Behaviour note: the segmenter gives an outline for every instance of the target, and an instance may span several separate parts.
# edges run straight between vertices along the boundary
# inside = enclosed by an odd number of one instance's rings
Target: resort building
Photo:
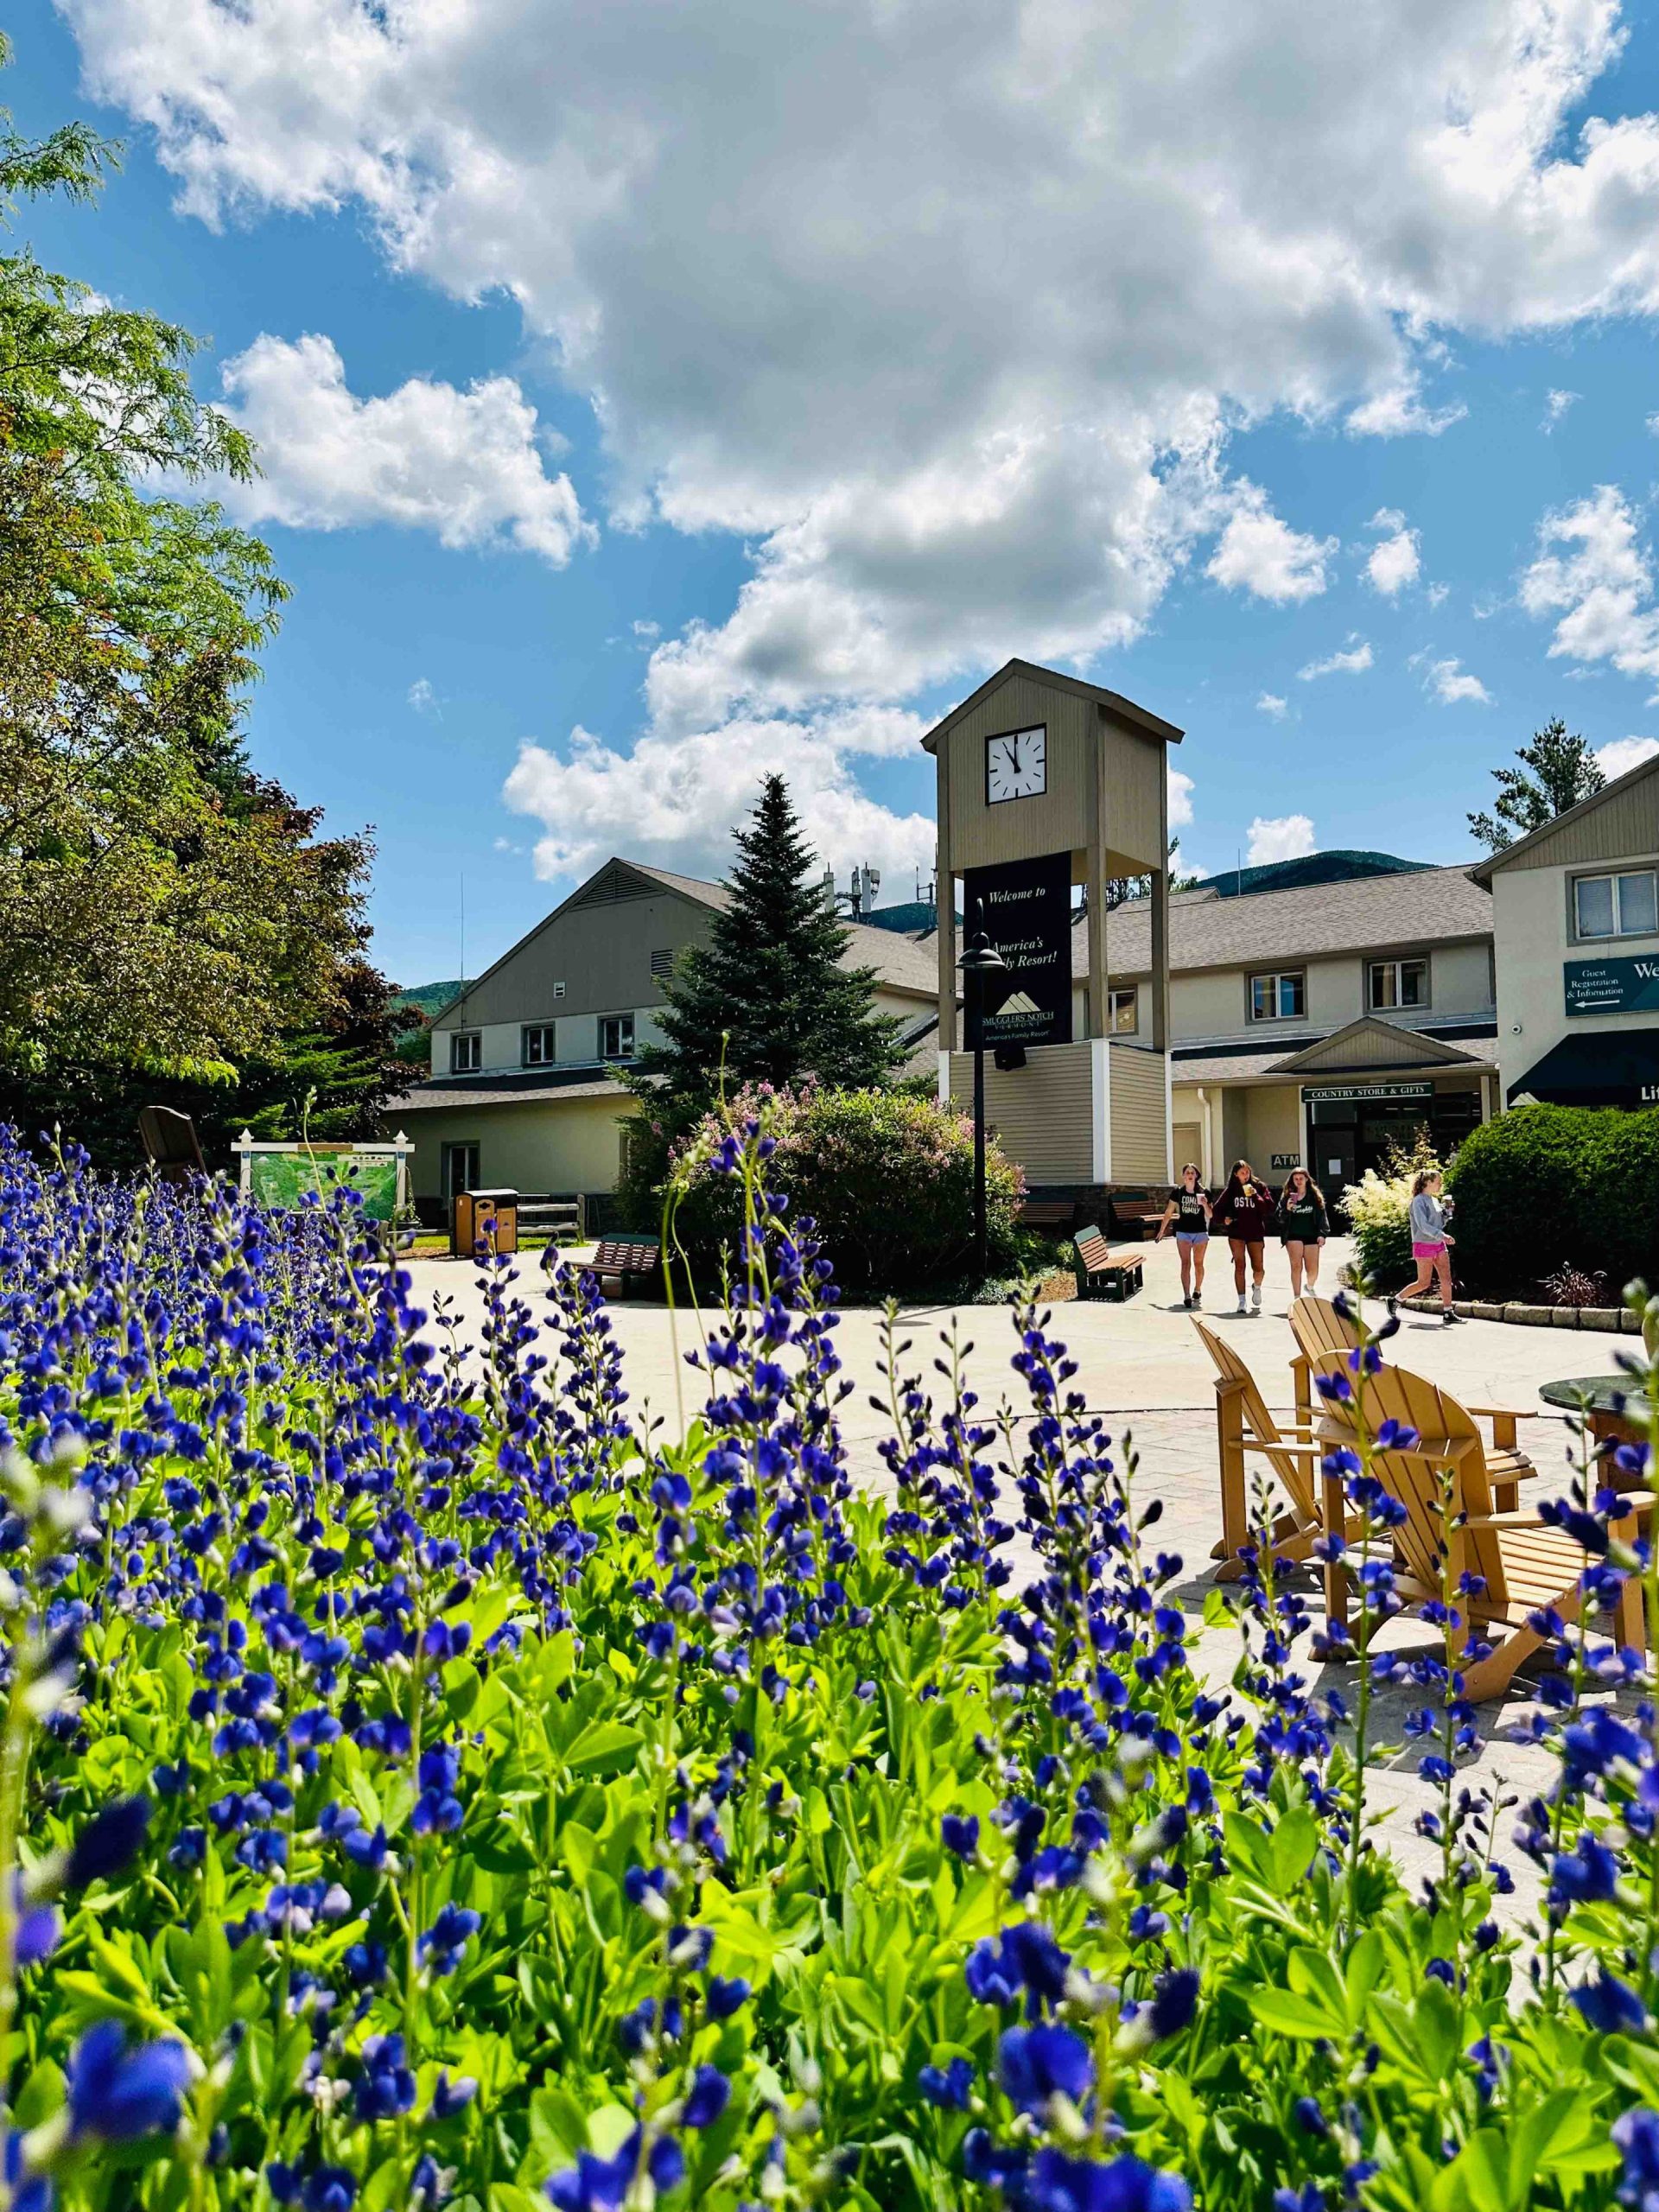
[[[610,1070],[627,1064],[658,1032],[662,982],[682,949],[702,941],[727,894],[720,886],[624,860],[609,860],[434,1020],[430,1078],[390,1107],[414,1141],[411,1186],[423,1218],[440,1219],[457,1192],[485,1186],[598,1198],[616,1189],[632,1101]],[[875,969],[877,1006],[900,1019],[911,1040],[931,1034],[938,1020],[933,957],[906,936],[853,923],[846,964]]]
[[[1506,1105],[1530,1101],[1590,1106],[1659,1106],[1659,755],[1655,755],[1570,810],[1471,869],[1475,882],[1490,888],[1494,906],[1499,1062]]]

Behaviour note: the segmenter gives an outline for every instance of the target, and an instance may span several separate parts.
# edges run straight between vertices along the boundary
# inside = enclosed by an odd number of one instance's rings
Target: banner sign
[[[1042,1046],[1071,1041],[1071,854],[1064,852],[997,866],[969,869],[964,873],[964,941],[982,927],[1006,965],[985,981],[982,1040],[976,1032],[978,983],[964,976],[965,1046]]]
[[[1628,1011],[1659,1011],[1659,957],[1649,956],[1569,963],[1565,967],[1565,1011],[1569,1017]]]
[[[1385,1083],[1303,1088],[1303,1099],[1308,1104],[1347,1102],[1426,1099],[1433,1097],[1433,1084],[1426,1081],[1415,1083]]]

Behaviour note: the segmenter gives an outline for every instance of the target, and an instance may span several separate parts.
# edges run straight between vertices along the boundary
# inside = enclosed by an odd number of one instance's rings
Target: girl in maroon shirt
[[[1260,1314],[1265,1268],[1264,1242],[1274,1212],[1274,1199],[1267,1186],[1255,1179],[1248,1159],[1236,1160],[1227,1185],[1211,1214],[1211,1232],[1227,1236],[1232,1255],[1238,1313]],[[1246,1259],[1252,1279],[1251,1306],[1246,1304]]]

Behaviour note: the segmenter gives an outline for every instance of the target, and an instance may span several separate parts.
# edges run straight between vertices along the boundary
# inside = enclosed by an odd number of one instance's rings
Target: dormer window
[[[478,1072],[482,1066],[482,1041],[480,1031],[453,1032],[450,1040],[450,1073],[454,1074]]]

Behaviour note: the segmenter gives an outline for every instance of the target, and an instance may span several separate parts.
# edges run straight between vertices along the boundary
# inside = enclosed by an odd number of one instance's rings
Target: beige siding
[[[653,951],[677,952],[686,945],[705,942],[712,912],[666,890],[648,896],[566,906],[531,935],[439,1020],[442,1030],[589,1017],[651,1005],[656,997],[649,961]],[[562,998],[554,992],[557,982],[566,986]]]
[[[995,1069],[988,1056],[985,1074],[987,1123],[1004,1152],[1022,1165],[1030,1185],[1084,1182],[1092,1180],[1090,1050],[1086,1041],[1032,1051],[1024,1069],[1007,1072]],[[950,1093],[953,1103],[963,1111],[972,1111],[973,1055],[959,1052],[950,1057]]]
[[[529,1192],[611,1192],[616,1187],[620,1161],[620,1117],[632,1110],[631,1102],[621,1096],[555,1102],[496,1103],[480,1107],[407,1111],[403,1124],[416,1146],[410,1174],[415,1197],[432,1199],[441,1195],[442,1148],[448,1142],[476,1141],[480,1146],[480,1179],[485,1186],[508,1187]]]
[[[1300,1084],[1291,1084],[1248,1089],[1244,1093],[1246,1138],[1244,1150],[1256,1173],[1266,1179],[1281,1179],[1287,1169],[1274,1166],[1274,1155],[1292,1155],[1294,1164],[1304,1164],[1304,1120]]]
[[[1110,1179],[1122,1183],[1160,1183],[1167,1177],[1168,1141],[1165,1056],[1149,1050],[1114,1043],[1109,1051],[1111,1141]]]
[[[1374,1030],[1369,1026],[1345,1037],[1340,1033],[1294,1056],[1298,1072],[1319,1079],[1314,1071],[1325,1068],[1352,1069],[1444,1065],[1447,1052],[1459,1049],[1395,1029]]]
[[[1177,1039],[1234,1035],[1244,1029],[1244,985],[1236,972],[1220,971],[1173,976],[1171,988],[1173,1033]]]
[[[1570,962],[1650,954],[1659,950],[1659,938],[1640,937],[1585,943],[1573,940],[1569,928],[1571,873],[1566,867],[1500,868],[1493,879],[1497,952],[1498,1056],[1505,1095],[1561,1038],[1653,1028],[1656,1019],[1650,1010],[1570,1016],[1565,1011],[1565,967]],[[1620,863],[1641,866],[1651,855],[1641,851],[1607,856]]]
[[[1529,871],[1623,860],[1629,855],[1651,853],[1659,849],[1659,771],[1639,779],[1627,789],[1593,805],[1575,820],[1566,823],[1511,861],[1500,861],[1493,880],[1494,893],[1505,876]]]
[[[1491,947],[1479,943],[1449,946],[1434,950],[1431,961],[1431,1006],[1435,1015],[1489,1014],[1494,1003]]]
[[[1118,721],[1109,711],[1101,713],[1102,757],[1107,777],[1107,826],[1110,843],[1116,853],[1147,868],[1165,867],[1166,860],[1162,824],[1168,753],[1164,741],[1146,734]]]

